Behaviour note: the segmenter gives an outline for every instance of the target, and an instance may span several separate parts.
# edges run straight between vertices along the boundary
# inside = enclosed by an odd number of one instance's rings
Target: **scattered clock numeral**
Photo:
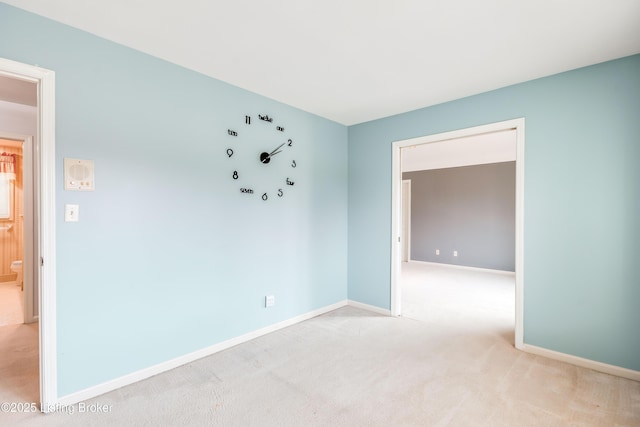
[[[289,178],[286,178],[286,184],[292,186],[296,183],[294,182],[289,180]]]
[[[296,162],[297,161],[293,160],[291,166],[294,168],[298,167],[297,166]]]
[[[238,135],[238,133],[237,132],[230,129],[228,129],[228,133],[230,136],[234,136],[237,137]]]
[[[249,125],[251,124],[251,117],[247,115],[245,117],[245,123]]]
[[[293,142],[292,139],[288,139],[287,144],[289,147],[292,147]]]
[[[278,126],[277,125],[276,129],[281,132],[284,132],[284,127]]]
[[[241,193],[252,194],[255,192],[252,189],[248,188],[241,188],[240,191]]]
[[[266,192],[262,195],[262,200],[266,201],[268,198],[268,196]]]
[[[234,152],[232,149],[227,149],[226,152],[229,158],[231,158],[233,156]]]
[[[238,172],[236,171],[234,171],[232,176],[234,180],[237,180],[239,177]]]
[[[283,196],[283,191],[284,190],[280,189],[278,191],[278,196],[281,197]]]

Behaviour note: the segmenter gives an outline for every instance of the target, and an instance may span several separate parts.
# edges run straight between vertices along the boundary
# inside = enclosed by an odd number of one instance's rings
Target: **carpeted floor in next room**
[[[39,402],[39,366],[38,343],[38,322],[29,324],[16,324],[0,326],[0,403]],[[13,414],[0,410],[0,426],[11,425]]]
[[[108,413],[82,413],[66,411],[54,414],[0,414],[0,425],[57,426],[337,426],[640,426],[640,383],[577,367],[515,350],[513,346],[513,316],[500,308],[488,308],[483,298],[462,298],[438,304],[443,311],[432,317],[408,300],[405,304],[409,317],[391,318],[348,306],[237,346],[181,367],[90,400],[87,405],[108,405]],[[447,286],[447,293],[463,295],[471,286],[467,279],[447,276],[447,271],[435,271],[438,281],[462,286],[457,292]],[[409,283],[404,285],[406,293],[438,298],[424,289],[412,289]],[[490,285],[505,295],[512,291],[506,283]],[[415,281],[416,286],[427,286],[431,279]],[[480,314],[498,314],[483,321]],[[492,281],[486,277],[475,282]],[[463,304],[466,299],[474,308]]]
[[[14,282],[0,282],[0,326],[11,325],[23,323],[24,319],[23,308],[23,292],[20,285]]]

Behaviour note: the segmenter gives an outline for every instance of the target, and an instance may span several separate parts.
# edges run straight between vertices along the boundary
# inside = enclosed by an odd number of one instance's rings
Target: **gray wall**
[[[416,260],[468,266],[509,271],[515,271],[515,162],[499,163],[404,173],[403,179],[411,179],[411,259]],[[453,251],[458,251],[458,257],[453,257]],[[436,249],[440,249],[440,255],[436,255]]]

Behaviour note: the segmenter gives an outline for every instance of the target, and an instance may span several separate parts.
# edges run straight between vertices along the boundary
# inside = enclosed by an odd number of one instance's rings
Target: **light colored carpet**
[[[448,333],[458,333],[471,334],[477,332],[487,334],[499,334],[513,346],[515,330],[515,275],[511,274],[460,268],[444,265],[410,262],[402,265],[402,316],[424,322],[435,327],[446,327]]]
[[[79,413],[77,404],[74,413],[40,414],[2,414],[1,425],[51,426],[416,426],[640,426],[640,383],[520,352],[513,348],[513,326],[494,320],[467,325],[462,319],[468,314],[451,312],[423,320],[385,317],[351,307],[345,307],[221,352],[206,358],[90,400],[86,404],[110,405],[109,413]]]
[[[38,338],[38,323],[24,324],[9,325],[0,327],[0,402],[39,402],[39,371]],[[3,419],[11,419],[12,414],[8,414],[0,412],[0,426],[3,425]]]
[[[23,308],[23,295],[21,290],[21,286],[13,282],[0,282],[0,326],[18,324],[23,323],[24,319]]]

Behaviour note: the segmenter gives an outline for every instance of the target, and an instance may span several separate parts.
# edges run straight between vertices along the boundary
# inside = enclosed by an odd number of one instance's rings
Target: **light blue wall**
[[[347,287],[347,131],[346,127],[54,22],[0,3],[0,57],[41,66],[56,72],[56,150],[58,367],[59,392],[62,396],[346,299]],[[228,144],[227,127],[242,128],[245,114],[274,116],[296,142],[296,186],[284,199],[264,201],[239,194],[224,152]],[[65,157],[95,160],[96,192],[71,192],[63,190],[62,163]],[[80,223],[63,223],[64,203],[80,204]],[[265,294],[276,295],[276,307],[266,310],[263,306]]]
[[[640,370],[640,178],[640,54],[415,111],[349,127],[349,299],[385,308],[390,307],[391,149],[393,141],[523,117],[526,121],[524,262],[524,339],[526,343],[630,369]]]

